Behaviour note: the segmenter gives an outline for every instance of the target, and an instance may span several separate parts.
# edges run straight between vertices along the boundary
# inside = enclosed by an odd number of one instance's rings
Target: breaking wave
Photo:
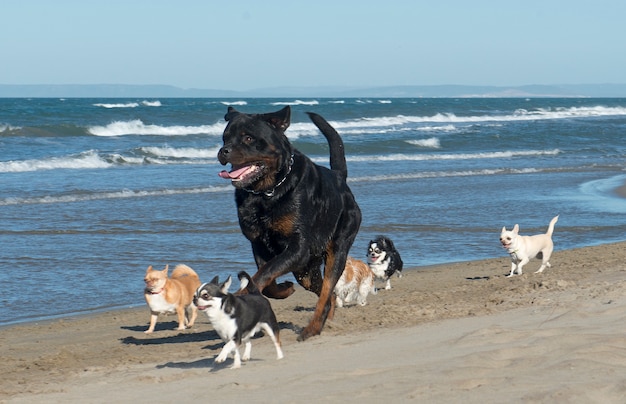
[[[64,203],[79,202],[108,199],[136,198],[185,194],[213,193],[218,192],[227,192],[232,190],[232,186],[215,186],[199,188],[177,189],[149,190],[142,190],[136,191],[127,189],[118,191],[108,192],[98,192],[86,194],[85,193],[55,196],[48,196],[24,198],[15,197],[3,199],[0,199],[0,206],[35,204],[45,204]]]
[[[348,156],[345,158],[349,161],[359,162],[368,161],[419,161],[442,160],[459,160],[482,159],[491,159],[508,158],[522,156],[535,156],[556,155],[560,153],[559,149],[551,150],[537,150],[515,151],[490,152],[472,153],[446,154],[398,154],[380,155],[358,156]],[[324,161],[322,158],[318,161]]]
[[[183,158],[190,159],[196,159],[215,158],[219,149],[219,146],[211,149],[187,148],[159,147],[141,147],[140,150],[147,155],[152,155],[157,157],[161,157],[183,159]]]
[[[507,174],[526,174],[539,172],[542,170],[531,168],[527,168],[525,169],[490,169],[478,170],[456,171],[432,172],[400,173],[402,174],[389,174],[374,176],[348,178],[348,182],[376,182],[394,180],[405,180],[427,178],[461,177]]]
[[[161,102],[157,100],[155,101],[149,101],[145,100],[140,103],[138,102],[114,103],[99,103],[93,104],[94,106],[101,107],[109,109],[118,108],[135,108],[141,105],[151,107],[158,107],[162,106]]]
[[[434,137],[433,138],[414,140],[408,140],[407,143],[420,147],[429,148],[433,148],[437,149],[441,148],[440,140],[438,138]]]
[[[182,136],[196,134],[221,135],[224,127],[224,123],[218,123],[210,125],[190,126],[166,126],[147,124],[138,119],[129,121],[117,121],[104,126],[92,126],[87,129],[89,133],[96,136],[109,137],[131,135],[145,135],[168,136]]]
[[[65,157],[56,157],[37,160],[10,161],[0,162],[0,172],[28,172],[44,170],[65,169],[98,169],[110,167],[112,164],[103,159],[95,151],[89,151],[77,155]]]

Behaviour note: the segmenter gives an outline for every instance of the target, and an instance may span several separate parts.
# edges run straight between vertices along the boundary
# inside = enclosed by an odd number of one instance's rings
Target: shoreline
[[[109,315],[113,316],[117,313],[134,313],[138,311],[147,311],[148,309],[145,303],[138,303],[137,305],[114,307],[110,307],[95,309],[87,309],[82,312],[53,315],[45,318],[20,320],[14,323],[0,324],[0,333],[9,328],[24,326],[45,326],[51,323],[70,321],[74,320],[78,321],[86,317]],[[510,269],[510,261],[508,256],[505,251],[502,257],[497,257],[467,261],[456,261],[406,268],[403,270],[403,277],[408,273],[436,270],[441,270],[451,266],[469,266],[473,264],[480,265],[485,262],[489,263],[493,261],[502,261],[504,270],[501,275],[507,275]],[[560,250],[565,252],[581,250],[592,248],[624,244],[626,248],[626,240],[619,241],[595,244],[582,247],[578,247],[566,250]],[[525,275],[534,272],[533,263],[540,263],[535,259],[530,262],[524,272]],[[175,321],[175,316],[159,316],[159,321]],[[294,282],[295,289],[304,295],[309,293]],[[626,198],[626,182],[619,188],[624,192]],[[403,281],[395,277],[391,279],[394,284]],[[270,299],[273,305],[281,301]],[[379,281],[377,281],[377,287],[385,286]],[[554,250],[553,257],[559,253],[559,250]],[[545,272],[547,273],[550,269],[549,267]]]
[[[392,278],[392,289],[368,297],[368,305],[337,308],[334,318],[328,321],[321,335],[300,343],[296,341],[298,330],[307,324],[317,297],[301,289],[286,300],[270,300],[279,321],[285,358],[277,362],[269,337],[253,339],[252,359],[237,370],[226,369],[232,362],[231,358],[223,366],[212,363],[223,344],[201,312],[193,329],[177,332],[175,316],[160,316],[155,333],[144,334],[150,316],[147,306],[118,309],[0,327],[3,360],[0,364],[0,403],[32,402],[39,399],[48,402],[110,402],[114,393],[116,401],[129,401],[154,396],[167,403],[184,393],[186,398],[245,399],[254,402],[297,401],[298,397],[325,398],[330,401],[377,402],[383,395],[406,399],[432,399],[436,402],[532,399],[538,401],[561,398],[585,401],[626,396],[626,383],[611,379],[626,373],[626,348],[623,337],[626,312],[626,247],[626,241],[554,252],[551,267],[541,274],[534,274],[539,262],[533,259],[526,267],[524,275],[507,278],[511,263],[508,257],[435,265],[406,270],[402,278]],[[559,385],[572,395],[555,395]],[[543,372],[550,372],[551,377],[537,377]]]
[[[33,306],[29,309],[23,310],[16,310],[18,300],[9,295],[8,305],[4,309],[0,321],[0,329],[15,325],[33,322],[39,322],[84,315],[92,315],[113,310],[141,307],[144,303],[138,288],[133,291],[122,291],[127,300],[120,302],[119,295],[112,293],[107,301],[100,300],[102,306],[95,308],[84,307],[90,305],[98,306],[97,301],[86,303],[85,299],[81,299],[82,307],[71,307],[75,310],[66,310],[74,302],[67,300],[52,310],[65,312],[60,314],[43,315],[42,307]],[[612,174],[605,177],[584,182],[583,186],[588,184],[583,193],[588,193],[599,199],[597,203],[605,203],[606,210],[616,215],[624,211],[623,201],[626,200],[626,175],[622,169],[619,174]],[[589,243],[586,238],[588,229],[593,229],[597,227],[588,227],[588,222],[580,226],[573,223],[567,223],[575,230],[569,236],[570,244],[564,247],[569,249],[615,242],[606,234],[619,234],[619,226],[612,231],[606,226],[615,223],[610,220],[602,224],[598,222],[601,235]],[[458,254],[449,251],[438,252],[435,259],[428,260],[428,255],[414,255],[410,261],[415,270],[424,270],[437,265],[446,265],[455,264],[459,258]],[[494,252],[500,248],[496,243],[494,247],[490,246],[488,251],[482,250],[470,259],[476,260],[481,259],[498,259],[507,255],[501,250],[501,255]],[[195,261],[210,269],[211,263],[201,258]],[[19,282],[9,285],[13,288],[18,288]],[[31,272],[32,268],[26,267],[24,272]],[[492,258],[483,258],[490,255]],[[440,262],[447,259],[449,262]],[[81,290],[80,294],[87,293]],[[491,233],[496,232],[492,228]],[[412,252],[409,247],[408,252]],[[246,264],[250,271],[250,266]],[[419,247],[415,251],[419,251]]]
[[[0,324],[0,332],[7,328],[16,326],[34,324],[32,325],[43,324],[56,321],[69,320],[76,318],[126,311],[145,310],[146,306],[145,302],[130,305],[106,307],[94,309],[85,309],[79,312],[71,313],[65,313],[56,315],[52,315],[41,318],[17,320],[15,322]],[[405,268],[403,273],[425,271],[442,267],[459,265],[465,261],[450,261],[452,262],[441,263]],[[594,247],[613,244],[626,243],[626,240],[622,241],[599,242],[598,244],[592,244],[581,247],[577,247],[563,251],[568,251]],[[472,260],[467,262],[479,262],[497,260],[503,260],[508,263],[509,262],[508,254],[503,251],[502,257],[496,257]],[[306,294],[306,292],[294,281],[296,288]],[[624,194],[626,199],[626,180],[622,187]],[[287,278],[292,275],[286,275],[287,279],[293,281],[293,279]],[[385,285],[377,284],[378,288]],[[558,253],[557,249],[554,254]],[[531,267],[533,261],[531,260]]]

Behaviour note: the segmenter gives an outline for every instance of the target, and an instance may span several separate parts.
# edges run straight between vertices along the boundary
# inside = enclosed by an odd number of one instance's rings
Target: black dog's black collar
[[[249,189],[244,188],[244,190],[250,193],[257,195],[263,194],[267,197],[270,198],[274,196],[276,189],[277,188],[285,182],[287,178],[291,171],[294,161],[294,156],[293,153],[290,157],[285,175],[272,189],[268,191],[264,191],[260,192]]]

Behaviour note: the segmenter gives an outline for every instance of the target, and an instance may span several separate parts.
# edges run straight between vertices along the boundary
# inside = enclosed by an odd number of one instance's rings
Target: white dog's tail
[[[559,215],[557,215],[550,221],[548,229],[546,233],[547,235],[551,237],[554,230],[554,227],[557,221],[558,221]]]

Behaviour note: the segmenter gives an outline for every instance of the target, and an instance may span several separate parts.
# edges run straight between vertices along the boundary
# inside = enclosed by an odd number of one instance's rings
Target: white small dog
[[[519,235],[519,227],[516,223],[512,231],[507,231],[505,227],[502,228],[500,239],[501,244],[508,252],[511,256],[512,264],[511,271],[508,278],[516,274],[521,275],[523,266],[527,264],[532,257],[542,258],[542,265],[535,273],[542,273],[546,267],[551,267],[549,260],[554,249],[552,238],[551,239],[555,224],[559,217],[558,215],[550,221],[548,229],[546,233],[532,236],[523,236]]]

